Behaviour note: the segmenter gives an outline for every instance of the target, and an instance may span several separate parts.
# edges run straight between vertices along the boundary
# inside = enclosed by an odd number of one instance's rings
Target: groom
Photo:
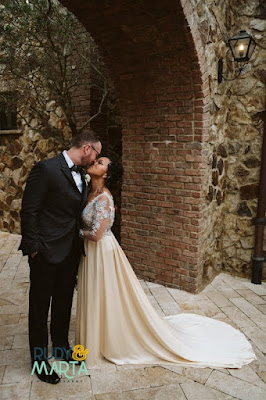
[[[68,151],[64,151],[56,157],[38,162],[33,167],[28,177],[22,202],[21,219],[21,230],[22,238],[19,249],[29,257],[30,275],[29,312],[29,337],[32,365],[36,361],[40,363],[45,362],[48,373],[37,372],[37,376],[43,381],[54,384],[59,382],[61,378],[53,371],[50,375],[51,367],[47,360],[47,350],[48,340],[47,319],[51,301],[51,322],[50,329],[53,348],[64,350],[64,361],[72,361],[72,354],[68,340],[68,335],[72,303],[73,292],[81,254],[84,250],[83,243],[79,236],[80,215],[86,201],[87,191],[82,169],[94,163],[102,148],[99,138],[91,130],[86,130],[74,138],[72,146]]]

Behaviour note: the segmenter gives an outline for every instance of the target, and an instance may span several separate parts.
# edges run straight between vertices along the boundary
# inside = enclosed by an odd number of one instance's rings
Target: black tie
[[[82,167],[80,166],[72,165],[74,166],[70,167],[71,173],[72,171],[79,172],[80,173],[82,169]]]

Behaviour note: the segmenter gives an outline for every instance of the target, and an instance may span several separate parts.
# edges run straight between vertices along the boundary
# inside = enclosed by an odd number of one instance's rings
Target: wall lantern
[[[226,78],[222,75],[223,71],[223,63],[222,59],[218,59],[218,83],[220,83],[224,80],[231,81],[235,79],[239,76],[246,65],[250,59],[256,47],[256,43],[252,36],[248,34],[245,30],[241,30],[239,33],[228,40],[228,43],[233,56],[235,62],[240,64],[238,67],[238,71],[237,75],[233,78],[229,79]]]

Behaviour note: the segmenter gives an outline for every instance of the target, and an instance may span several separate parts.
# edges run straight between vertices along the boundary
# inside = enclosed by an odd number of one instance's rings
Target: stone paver
[[[231,400],[234,398],[230,396],[219,391],[200,384],[195,382],[190,382],[192,383],[186,383],[181,385],[182,388],[187,399],[190,400]]]
[[[2,384],[0,387],[0,396],[1,400],[29,400],[30,396],[31,384],[30,382],[24,382],[20,383],[16,383]]]
[[[254,400],[252,399],[261,400],[265,400],[266,396],[266,391],[257,386],[245,381],[241,379],[236,378],[230,375],[226,375],[219,371],[213,371],[205,385],[237,398],[243,400]]]
[[[171,364],[159,365],[124,365],[118,366],[108,361],[104,362],[101,368],[89,370],[90,377],[83,373],[73,379],[62,378],[58,385],[49,385],[39,381],[37,377],[31,374],[28,339],[27,312],[28,305],[29,273],[27,259],[17,250],[20,236],[0,231],[0,377],[0,398],[10,400],[66,400],[70,399],[81,400],[199,400],[229,400],[233,399],[246,400],[266,400],[266,283],[259,285],[253,285],[248,280],[221,273],[200,294],[195,295],[179,290],[140,280],[141,285],[152,304],[161,315],[168,315],[186,312],[204,315],[224,321],[241,330],[251,342],[258,359],[240,369],[189,368]],[[76,294],[75,292],[69,336],[71,345],[75,344]]]

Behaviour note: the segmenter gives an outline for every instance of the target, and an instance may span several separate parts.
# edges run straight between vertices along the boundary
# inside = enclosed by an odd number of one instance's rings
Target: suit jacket
[[[87,187],[82,174],[83,188],[83,192],[80,193],[73,178],[70,168],[68,166],[62,153],[56,157],[38,162],[33,167],[28,177],[22,202],[21,219],[21,230],[22,238],[19,249],[23,251],[23,255],[29,255],[35,252],[39,252],[44,255],[48,262],[55,263],[61,263],[67,255],[70,249],[74,239],[78,236],[81,212],[85,205],[87,194]],[[79,239],[80,252],[84,251],[83,240]]]

